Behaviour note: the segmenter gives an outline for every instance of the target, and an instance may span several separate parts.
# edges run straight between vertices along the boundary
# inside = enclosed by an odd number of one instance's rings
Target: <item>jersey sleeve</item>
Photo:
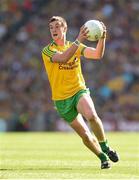
[[[47,56],[50,61],[52,62],[52,57],[55,53],[56,54],[57,51],[55,50],[51,50],[49,46],[47,46],[43,48],[42,53],[42,54]]]
[[[80,42],[79,50],[82,57],[84,55],[84,51],[87,46],[81,43]]]

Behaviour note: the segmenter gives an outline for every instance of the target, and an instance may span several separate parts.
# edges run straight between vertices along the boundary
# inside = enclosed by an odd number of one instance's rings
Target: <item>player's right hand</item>
[[[79,35],[78,35],[77,39],[81,42],[82,42],[89,37],[88,34],[89,32],[88,28],[83,25],[80,29]]]

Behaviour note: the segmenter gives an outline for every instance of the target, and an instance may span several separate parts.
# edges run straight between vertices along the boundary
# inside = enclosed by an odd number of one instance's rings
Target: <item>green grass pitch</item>
[[[100,170],[100,163],[93,153],[90,152],[83,144],[80,138],[74,133],[49,133],[0,133],[0,179],[51,179],[60,180],[65,179],[78,180],[82,179],[109,180],[117,179],[118,180],[135,180],[139,179],[139,133],[107,133],[107,137],[110,145],[118,151],[120,155],[120,162],[116,164],[112,163],[112,169]]]

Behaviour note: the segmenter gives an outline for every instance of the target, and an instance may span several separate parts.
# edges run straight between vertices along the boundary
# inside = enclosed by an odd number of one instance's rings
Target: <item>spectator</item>
[[[102,112],[101,116],[104,121],[108,121],[112,119],[112,113],[115,124],[111,124],[114,130],[119,129],[116,125],[117,121],[124,120],[129,121],[138,121],[139,113],[137,110],[139,106],[139,95],[138,97],[139,87],[138,83],[139,77],[139,65],[138,61],[139,57],[139,17],[138,13],[139,9],[139,4],[138,0],[131,1],[131,0],[116,1],[112,0],[94,1],[87,0],[67,1],[61,0],[60,4],[58,0],[54,0],[43,5],[43,7],[39,12],[34,14],[12,37],[1,45],[0,54],[1,58],[0,63],[0,69],[1,73],[0,78],[0,118],[5,119],[10,121],[15,113],[20,116],[25,111],[28,115],[28,130],[36,130],[37,128],[32,125],[34,121],[37,127],[37,121],[44,124],[48,122],[49,126],[44,126],[43,130],[51,130],[58,129],[53,120],[55,118],[59,119],[55,113],[53,105],[49,98],[50,90],[48,87],[48,82],[47,77],[45,74],[41,58],[41,50],[43,46],[49,42],[49,33],[47,27],[47,19],[53,15],[61,15],[66,18],[68,21],[70,29],[68,33],[75,39],[79,28],[83,23],[89,19],[98,19],[104,22],[107,26],[108,34],[105,55],[102,62],[89,62],[84,64],[83,60],[82,62],[85,78],[93,96],[94,92],[98,95],[94,100],[100,112]],[[20,0],[12,0],[10,1],[0,0],[0,39],[8,32],[10,27],[18,21],[21,21],[26,11],[33,12],[36,10],[37,0],[27,0],[23,2]],[[91,42],[85,42],[89,44]]]

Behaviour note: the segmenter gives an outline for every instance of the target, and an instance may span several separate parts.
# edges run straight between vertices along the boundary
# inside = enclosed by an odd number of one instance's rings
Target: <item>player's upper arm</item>
[[[49,45],[45,47],[44,47],[42,51],[42,53],[45,57],[46,55],[48,59],[52,62],[53,62],[52,58],[57,52],[58,51],[51,50]]]
[[[100,57],[97,52],[95,48],[90,47],[86,47],[84,50],[83,54],[85,58],[90,59],[100,59]]]
[[[81,43],[79,48],[80,52],[81,55],[88,59],[100,59],[100,57],[99,57],[97,52],[95,48],[89,47],[88,47],[85,45]]]

